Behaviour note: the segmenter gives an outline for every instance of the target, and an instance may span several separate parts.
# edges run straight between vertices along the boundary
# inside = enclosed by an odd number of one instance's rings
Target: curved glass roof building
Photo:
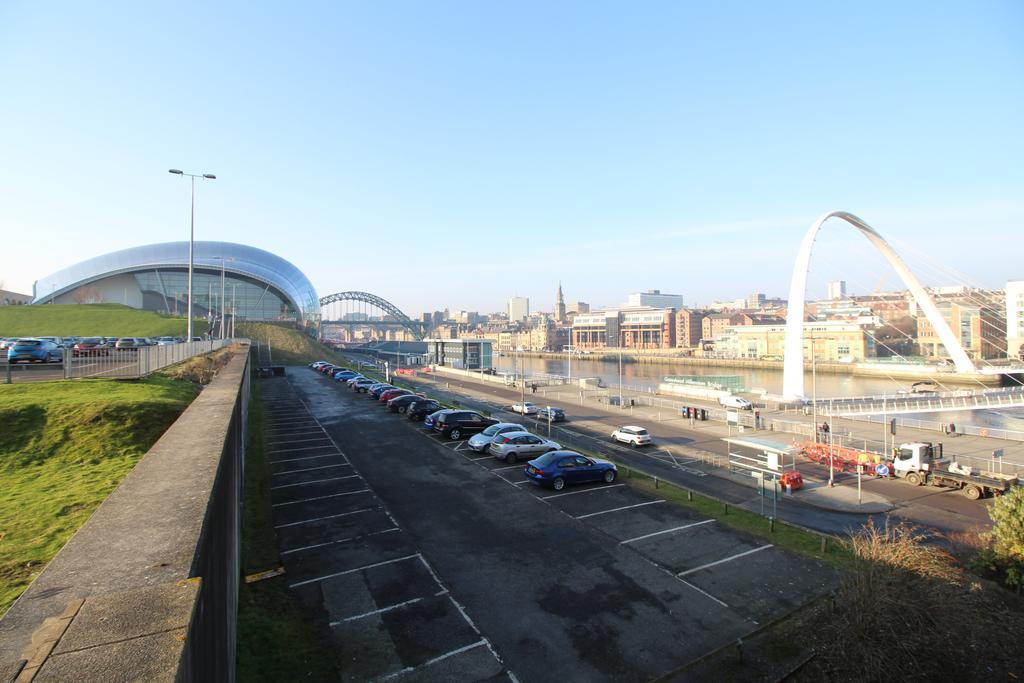
[[[319,299],[311,283],[301,271],[289,262],[269,252],[246,245],[225,242],[195,241],[194,245],[193,316],[213,318],[234,312],[239,320],[290,320],[305,324],[317,324],[320,314]],[[38,280],[34,286],[32,304],[61,303],[118,303],[137,308],[184,316],[187,310],[188,241],[147,245],[121,250],[86,260]]]

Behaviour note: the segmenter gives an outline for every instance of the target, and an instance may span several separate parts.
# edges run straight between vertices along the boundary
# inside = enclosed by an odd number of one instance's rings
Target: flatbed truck
[[[984,471],[978,472],[972,467],[960,465],[955,461],[949,461],[942,456],[942,444],[933,445],[929,442],[903,443],[893,450],[893,457],[891,462],[892,474],[915,486],[928,485],[960,490],[964,496],[972,500],[977,500],[992,495],[1001,495],[1010,491],[1011,487],[1021,484],[1017,476]]]

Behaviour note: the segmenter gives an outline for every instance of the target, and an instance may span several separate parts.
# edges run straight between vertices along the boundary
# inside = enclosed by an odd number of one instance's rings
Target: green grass
[[[137,381],[99,380],[0,385],[0,489],[5,493],[0,498],[0,613],[6,612],[10,605],[194,398],[196,391],[192,384],[160,376]]]
[[[264,344],[269,343],[272,349],[272,360],[275,365],[293,365],[306,364],[318,360],[325,360],[342,365],[346,361],[341,355],[303,332],[293,328],[267,323],[239,323],[236,328],[236,336]]]
[[[292,680],[339,681],[339,665],[321,614],[312,614],[302,607],[286,586],[287,576],[279,576],[254,583],[240,584],[237,645],[237,677],[239,681],[275,681]],[[250,574],[277,567],[280,563],[273,526],[269,487],[269,475],[264,445],[262,408],[259,398],[261,381],[253,376],[249,418],[249,438],[246,455],[246,472],[242,548],[243,574]]]
[[[11,306],[0,307],[0,336],[61,336],[68,335],[91,336],[136,336],[145,337],[168,336],[184,336],[188,330],[186,317],[172,317],[149,311],[138,310],[119,304],[64,304],[60,305]],[[207,321],[198,319],[194,321],[194,335],[203,334],[207,328]]]

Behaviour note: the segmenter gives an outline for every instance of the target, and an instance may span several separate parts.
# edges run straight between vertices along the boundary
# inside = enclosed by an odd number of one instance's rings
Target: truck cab
[[[943,461],[942,454],[942,445],[928,442],[901,443],[898,448],[894,449],[893,468],[894,474],[899,477],[905,477],[910,473],[922,473],[933,469]]]

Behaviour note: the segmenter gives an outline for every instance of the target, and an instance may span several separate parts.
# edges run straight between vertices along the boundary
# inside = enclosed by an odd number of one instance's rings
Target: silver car
[[[513,465],[522,457],[529,459],[550,451],[561,450],[561,445],[556,442],[548,440],[524,431],[505,433],[494,438],[489,447],[489,452],[497,458]]]
[[[498,436],[507,433],[525,431],[523,425],[512,423],[498,423],[488,427],[481,432],[472,436],[468,441],[468,446],[473,450],[477,452],[482,452],[486,451],[493,440]]]

